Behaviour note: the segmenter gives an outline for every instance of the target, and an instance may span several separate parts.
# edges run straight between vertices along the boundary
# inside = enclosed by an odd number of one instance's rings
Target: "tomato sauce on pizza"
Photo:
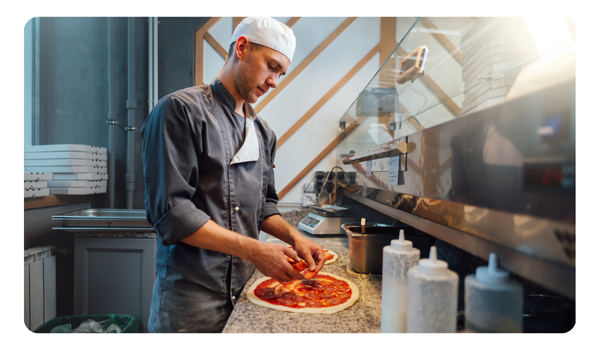
[[[296,279],[286,283],[280,283],[271,278],[259,283],[254,290],[254,295],[258,298],[270,304],[277,305],[282,305],[291,308],[320,308],[333,306],[348,302],[352,295],[352,289],[347,282],[326,274],[318,274],[310,279]]]

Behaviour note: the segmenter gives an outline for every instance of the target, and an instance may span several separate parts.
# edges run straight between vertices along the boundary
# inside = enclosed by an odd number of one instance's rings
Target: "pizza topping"
[[[305,305],[308,307],[321,307],[323,304],[319,301],[314,300],[310,300],[305,303]]]
[[[275,305],[281,305],[293,308],[316,308],[327,307],[342,304],[352,297],[352,291],[347,282],[336,279],[327,275],[319,274],[311,279],[297,279],[284,283],[279,283],[271,279],[266,280],[258,285],[254,291],[254,293],[258,298]]]
[[[338,298],[328,298],[330,299],[325,299],[323,302],[323,304],[327,306],[331,306],[339,304],[342,302],[342,299]]]
[[[338,293],[337,296],[341,299],[349,299],[351,296],[351,294],[349,293]]]
[[[302,272],[303,277],[307,279],[310,279],[314,277],[316,273],[316,271],[311,271],[307,269]]]
[[[283,293],[280,297],[282,299],[293,299],[295,296],[295,294],[291,292],[287,292]]]
[[[352,290],[351,289],[350,287],[347,287],[343,286],[345,287],[338,287],[336,290],[340,292],[347,293],[348,293]]]
[[[304,302],[308,300],[308,298],[304,296],[294,296],[293,300],[298,303],[300,303]]]
[[[304,297],[307,297],[305,298],[313,300],[317,299],[320,299],[320,296],[319,295],[315,293],[310,292],[305,294],[304,293]]]
[[[278,301],[280,304],[288,306],[292,306],[297,304],[297,302],[293,300],[289,299],[282,299]]]

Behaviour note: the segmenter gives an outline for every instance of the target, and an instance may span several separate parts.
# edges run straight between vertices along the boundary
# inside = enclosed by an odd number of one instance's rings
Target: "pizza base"
[[[338,260],[338,255],[334,252],[331,250],[327,249],[329,254],[333,255],[334,257],[332,259],[328,260],[325,261],[324,265],[330,264]]]
[[[351,297],[344,303],[328,307],[310,308],[293,308],[282,305],[277,305],[269,303],[257,297],[254,293],[257,286],[261,283],[272,278],[268,277],[264,277],[256,281],[249,289],[247,293],[247,298],[254,304],[267,308],[273,309],[278,311],[282,311],[296,313],[327,314],[332,314],[348,308],[354,304],[359,299],[359,288],[351,281],[336,275],[324,272],[319,272],[319,274],[327,275],[339,280],[344,281],[348,284],[351,289],[352,293]]]

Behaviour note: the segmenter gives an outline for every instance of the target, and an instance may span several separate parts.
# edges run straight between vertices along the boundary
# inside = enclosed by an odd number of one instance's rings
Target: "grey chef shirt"
[[[242,235],[257,239],[264,219],[279,212],[276,206],[278,199],[274,184],[273,164],[276,148],[276,135],[246,102],[244,107],[247,114],[254,119],[252,131],[257,135],[252,137],[254,145],[258,139],[258,160],[253,156],[232,164],[232,159],[250,137],[245,136],[247,119],[234,112],[236,102],[219,80],[215,79],[210,85],[187,88],[163,97],[153,109],[142,127],[145,192],[145,204],[148,221],[157,233],[156,276],[152,298],[149,326],[151,332],[218,332],[222,330],[243,287],[254,271],[254,265],[237,257],[188,245],[180,241],[197,230],[211,219],[221,226]]]

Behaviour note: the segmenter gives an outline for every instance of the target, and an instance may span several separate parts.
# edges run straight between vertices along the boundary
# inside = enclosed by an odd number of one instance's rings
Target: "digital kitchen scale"
[[[340,227],[343,223],[356,221],[352,213],[347,208],[331,205],[316,205],[309,207],[309,214],[298,223],[298,227],[307,232],[314,235],[334,235],[345,234],[345,231]]]

